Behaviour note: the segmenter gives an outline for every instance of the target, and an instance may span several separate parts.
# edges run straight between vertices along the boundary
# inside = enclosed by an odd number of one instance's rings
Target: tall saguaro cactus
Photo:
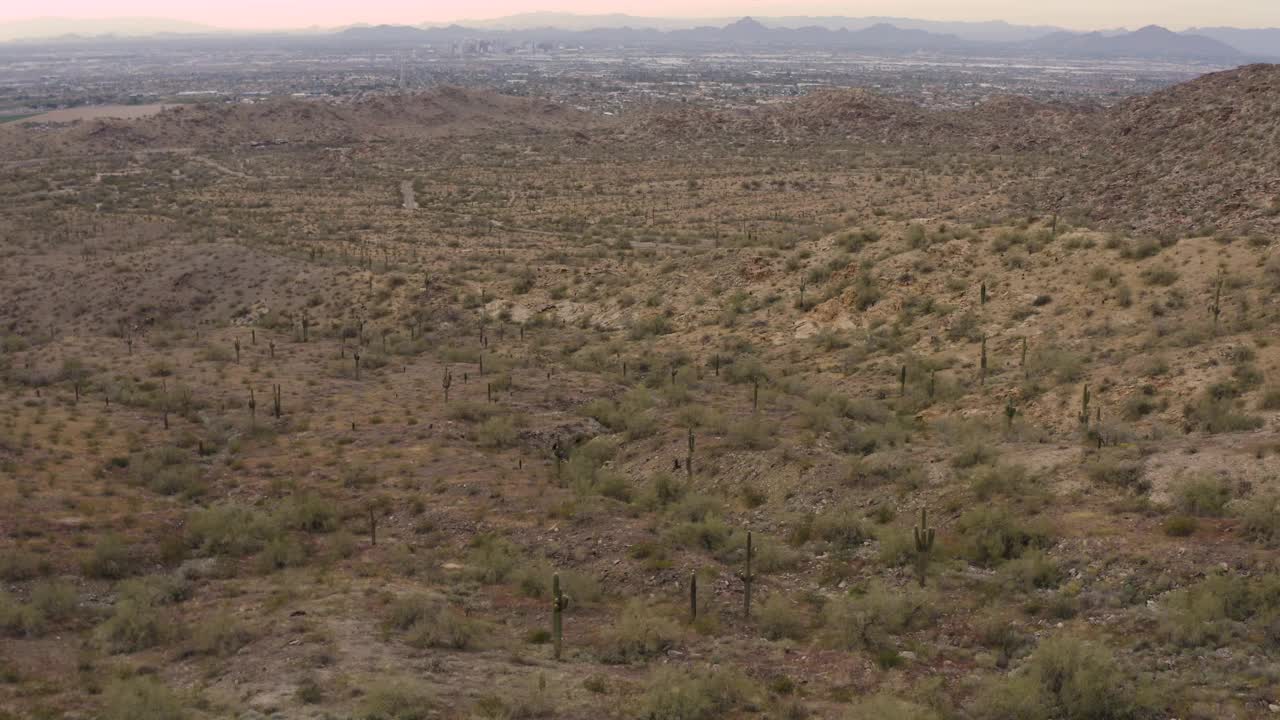
[[[927,509],[921,508],[921,524],[913,529],[914,543],[916,551],[915,566],[920,586],[925,587],[928,566],[935,541],[935,529],[927,527]]]
[[[562,593],[561,588],[559,574],[555,572],[553,576],[552,589],[552,628],[554,655],[555,660],[560,660],[563,646],[562,631],[563,627],[562,620],[562,614],[569,604],[570,598]]]
[[[691,483],[693,475],[693,459],[695,448],[695,436],[692,428],[688,428],[687,436],[688,452],[686,460],[686,470],[687,478]]]
[[[691,622],[697,621],[697,612],[698,608],[697,599],[697,576],[696,572],[691,572],[690,579],[690,618]]]
[[[746,548],[745,571],[738,573],[738,577],[744,583],[744,618],[750,619],[750,614],[752,589],[755,577],[752,571],[753,547],[753,539],[751,531],[748,531],[747,536]]]

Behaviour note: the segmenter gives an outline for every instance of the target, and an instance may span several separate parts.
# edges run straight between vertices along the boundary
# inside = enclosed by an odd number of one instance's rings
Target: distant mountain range
[[[335,31],[277,32],[265,36],[289,44],[309,43],[345,47],[406,47],[486,41],[511,44],[609,48],[648,47],[670,50],[763,47],[804,48],[897,53],[937,52],[975,55],[1016,53],[1059,57],[1136,58],[1238,63],[1248,58],[1280,57],[1280,29],[1207,28],[1176,33],[1154,25],[1131,32],[1123,30],[1080,33],[1047,26],[1024,26],[998,22],[947,22],[894,18],[789,17],[760,20],[745,18],[732,21],[711,20],[699,25],[693,21],[613,15],[584,16],[552,13],[538,13],[451,25],[397,25],[355,26]],[[230,33],[203,26],[145,18],[113,20],[106,31],[120,38],[174,34],[196,36],[252,38],[263,34]],[[43,31],[75,37],[57,39],[84,41],[94,25],[92,21],[40,21],[0,24],[0,41]]]

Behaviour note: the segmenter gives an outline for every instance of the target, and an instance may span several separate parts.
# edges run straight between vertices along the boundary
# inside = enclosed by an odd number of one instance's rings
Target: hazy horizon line
[[[1134,27],[1127,25],[1085,26],[1053,22],[1018,22],[1001,18],[956,20],[927,16],[872,14],[863,15],[824,13],[761,14],[749,13],[734,15],[637,15],[621,12],[586,13],[565,11],[535,10],[484,17],[470,17],[445,20],[397,21],[354,21],[329,24],[293,25],[234,26],[160,15],[124,15],[81,17],[62,15],[42,15],[0,20],[0,26],[59,22],[89,24],[136,23],[165,23],[190,26],[211,32],[226,33],[258,33],[335,30],[364,26],[405,26],[410,27],[455,25],[465,27],[470,23],[492,23],[508,19],[543,15],[580,18],[599,18],[624,17],[642,21],[729,23],[748,18],[765,22],[782,19],[811,19],[837,18],[855,20],[877,19],[977,25],[1002,23],[1011,26],[1052,28],[1078,32],[1132,31],[1153,25],[1180,32],[1200,28],[1229,27],[1252,30],[1280,29],[1280,25],[1254,25],[1165,23],[1155,20]],[[174,31],[154,30],[155,34]]]

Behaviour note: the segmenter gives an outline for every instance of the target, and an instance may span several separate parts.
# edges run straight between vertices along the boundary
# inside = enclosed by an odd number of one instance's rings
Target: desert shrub
[[[1140,462],[1127,456],[1118,454],[1105,454],[1097,459],[1088,463],[1085,467],[1086,476],[1093,482],[1113,485],[1138,492],[1145,492],[1150,489],[1150,483],[1143,476],[1143,469]]]
[[[450,403],[446,411],[447,416],[451,419],[469,423],[478,423],[500,412],[499,408],[490,403],[465,400],[459,400]]]
[[[1271,547],[1280,544],[1280,495],[1275,493],[1255,497],[1243,504],[1239,512],[1241,520],[1241,533],[1246,539]]]
[[[801,640],[806,635],[808,623],[803,612],[781,594],[775,593],[765,599],[756,612],[756,622],[762,634],[770,640],[788,639]]]
[[[816,536],[838,548],[852,548],[860,545],[871,537],[859,515],[857,508],[851,504],[832,506],[813,518],[812,531]]]
[[[680,546],[715,551],[722,549],[730,537],[732,532],[729,526],[717,515],[707,515],[700,519],[687,521],[677,524],[668,531],[667,537],[670,542]]]
[[[1043,589],[1055,587],[1060,581],[1062,575],[1057,563],[1040,549],[1031,549],[1020,556],[1005,563],[1000,569],[1001,578],[1007,586],[1022,590]]]
[[[1194,517],[1186,515],[1175,515],[1168,518],[1163,522],[1162,527],[1165,533],[1172,537],[1186,537],[1195,533],[1199,525],[1198,520]]]
[[[119,535],[109,534],[100,539],[88,556],[82,562],[82,570],[87,576],[104,579],[117,579],[123,577],[131,572],[134,564],[127,547]]]
[[[359,720],[424,720],[434,716],[437,705],[433,696],[426,690],[418,686],[415,681],[407,679],[379,680],[374,682],[359,705],[355,717]]]
[[[1230,397],[1215,397],[1212,392],[1206,392],[1195,401],[1186,405],[1183,411],[1184,418],[1190,428],[1208,433],[1235,432],[1253,430],[1261,427],[1264,422],[1262,418],[1237,412],[1234,400]]]
[[[129,460],[129,474],[132,482],[150,489],[155,492],[166,495],[180,494],[187,497],[194,497],[205,494],[206,490],[202,480],[202,472],[189,451],[176,447],[162,447],[133,454]]]
[[[163,609],[141,597],[125,596],[118,601],[111,616],[97,627],[96,633],[107,651],[113,653],[135,652],[158,645],[171,639],[176,633],[176,627]]]
[[[223,611],[201,621],[192,628],[191,639],[192,650],[198,653],[223,657],[233,654],[252,641],[254,634],[249,627],[228,612]]]
[[[941,715],[930,707],[884,694],[878,694],[855,702],[843,716],[843,720],[941,720]]]
[[[153,678],[147,677],[137,677],[128,679],[118,680],[107,685],[104,694],[104,709],[103,720],[182,720],[189,716],[179,698],[168,688]]]
[[[1263,389],[1258,402],[1258,408],[1261,410],[1280,410],[1280,386],[1274,386]]]
[[[276,513],[276,519],[279,527],[315,533],[325,533],[338,529],[339,515],[336,504],[332,501],[312,493],[305,493],[300,495],[293,495],[280,505]]]
[[[493,448],[504,448],[509,447],[515,443],[517,436],[517,431],[514,419],[509,416],[504,415],[487,418],[476,430],[476,440],[481,446]]]
[[[877,531],[876,536],[879,544],[878,553],[880,562],[887,567],[901,567],[907,565],[916,557],[916,553],[913,533],[904,528],[897,528],[887,527]]]
[[[750,697],[752,690],[750,682],[738,673],[722,669],[692,671],[686,668],[661,667],[655,670],[647,681],[645,690],[639,699],[636,716],[645,720],[713,720],[727,716]]]
[[[396,601],[391,607],[387,623],[390,628],[401,633],[409,645],[419,648],[434,648],[460,650],[472,647],[484,631],[483,625],[467,617],[454,608],[441,601],[423,596],[410,596]]]
[[[1083,379],[1085,366],[1084,359],[1078,354],[1055,347],[1049,347],[1032,352],[1027,360],[1027,372],[1036,377],[1046,377],[1058,384],[1076,383]]]
[[[13,637],[29,637],[41,635],[46,630],[46,617],[34,606],[22,603],[8,594],[0,592],[0,633]]]
[[[985,505],[972,509],[961,516],[957,523],[957,529],[962,539],[963,552],[968,559],[981,566],[990,567],[1021,556],[1027,549],[1048,547],[1049,543],[1049,532],[1041,525],[1020,520],[1008,510],[999,506]]]
[[[270,539],[264,546],[255,559],[258,570],[265,573],[292,567],[299,567],[306,563],[307,549],[296,539],[287,535],[280,535]]]
[[[1102,646],[1068,637],[1046,639],[1037,648],[1022,671],[989,683],[979,691],[970,709],[970,715],[988,720],[1136,720],[1157,717],[1159,708],[1150,689],[1140,683]]]
[[[20,549],[10,548],[0,554],[0,580],[11,582],[17,582],[33,578],[48,571],[47,563],[34,554]]]
[[[844,471],[846,484],[858,487],[871,487],[893,482],[906,487],[921,487],[925,482],[925,472],[919,465],[905,458],[888,455],[871,455],[863,457],[854,457],[849,460]]]
[[[188,545],[204,555],[221,556],[243,556],[260,550],[268,538],[275,534],[274,526],[264,515],[253,509],[232,505],[218,505],[193,512],[187,519],[185,534]]]
[[[1231,498],[1231,489],[1221,478],[1210,476],[1198,476],[1181,481],[1172,489],[1173,503],[1178,510],[1191,515],[1216,517],[1224,514],[1227,504]]]
[[[62,621],[71,617],[75,612],[78,601],[78,595],[74,586],[64,581],[52,580],[38,583],[32,588],[30,603],[33,608],[43,616],[54,621]]]
[[[604,632],[601,639],[601,660],[608,663],[629,663],[659,655],[675,645],[680,636],[679,626],[672,620],[659,614],[638,600],[631,600],[624,607],[612,627]]]
[[[1245,623],[1259,617],[1274,618],[1280,607],[1280,575],[1271,574],[1251,577],[1223,573],[1212,575],[1193,585],[1170,593],[1165,603],[1160,626],[1161,635],[1169,642],[1183,647],[1218,646],[1226,643],[1243,632]]]
[[[973,470],[970,476],[971,487],[979,500],[986,500],[995,495],[1003,495],[1007,497],[1018,497],[1026,494],[1031,481],[1025,466],[998,464],[978,467]]]
[[[777,429],[776,424],[756,414],[730,424],[727,435],[727,440],[732,447],[750,450],[763,450],[771,447],[776,443]]]
[[[1165,287],[1172,285],[1178,280],[1179,276],[1176,270],[1168,267],[1150,266],[1140,271],[1140,276],[1147,285]]]
[[[518,549],[505,539],[485,533],[474,538],[467,556],[467,574],[474,579],[484,583],[493,584],[504,582],[508,579],[520,558]]]
[[[831,600],[824,609],[823,622],[823,637],[830,646],[844,650],[881,648],[886,646],[890,636],[928,626],[935,617],[935,600],[931,592],[910,586],[895,588],[874,579],[862,594],[847,594]]]
[[[986,443],[980,440],[971,440],[962,445],[952,458],[951,465],[956,468],[967,468],[994,463],[998,457],[998,451]]]

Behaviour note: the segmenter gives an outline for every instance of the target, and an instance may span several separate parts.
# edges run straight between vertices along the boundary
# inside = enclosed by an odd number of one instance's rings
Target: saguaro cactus
[[[1082,425],[1088,425],[1089,419],[1090,392],[1088,384],[1084,384],[1082,392],[1081,409],[1079,418]]]
[[[696,571],[690,573],[690,588],[689,592],[690,602],[690,619],[692,623],[697,620],[697,576]]]
[[[927,509],[921,508],[921,524],[914,528],[913,536],[916,551],[915,566],[920,586],[925,587],[927,570],[935,540],[935,530],[927,525]]]
[[[985,305],[987,301],[988,296],[987,291],[987,286],[984,280],[980,285],[980,305]]]
[[[692,428],[688,428],[687,435],[688,452],[686,460],[686,466],[687,478],[691,483],[693,472],[693,459],[695,448],[695,436]]]
[[[562,632],[562,614],[569,604],[570,598],[562,593],[559,576],[557,572],[553,575],[552,592],[553,597],[552,604],[552,630],[554,654],[554,659],[558,661],[561,657],[563,645]]]
[[[749,619],[750,615],[752,589],[755,578],[751,567],[753,556],[753,541],[752,532],[748,530],[747,535],[745,565],[745,571],[738,573],[738,577],[744,583],[744,618]]]
[[[448,401],[449,389],[452,384],[452,377],[451,370],[446,366],[442,379],[442,386],[444,394],[444,399],[447,404]]]
[[[987,338],[984,334],[981,341],[980,370],[980,384],[985,385],[985,381],[988,367],[987,342]]]
[[[905,397],[905,385],[907,378],[907,368],[905,364],[901,366],[899,375],[900,393],[900,397]]]
[[[1220,272],[1216,280],[1214,290],[1214,298],[1211,308],[1211,312],[1213,316],[1213,325],[1214,333],[1217,333],[1221,311],[1221,294],[1224,281]]]

